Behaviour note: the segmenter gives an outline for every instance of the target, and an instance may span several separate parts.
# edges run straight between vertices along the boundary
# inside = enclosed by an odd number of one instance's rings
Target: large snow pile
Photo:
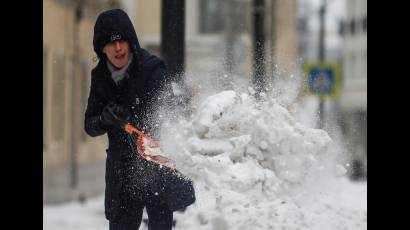
[[[336,197],[331,184],[335,172],[342,174],[346,171],[341,165],[328,164],[331,157],[332,140],[325,131],[306,127],[294,120],[291,114],[274,100],[255,101],[250,94],[231,91],[223,91],[206,99],[191,120],[181,120],[177,124],[169,125],[164,128],[161,143],[164,149],[176,160],[178,169],[186,175],[194,180],[197,199],[196,203],[188,208],[185,213],[175,213],[179,229],[313,229],[367,229],[366,212],[349,207],[335,206]]]
[[[187,208],[184,213],[174,212],[177,230],[265,230],[269,229],[298,230],[367,230],[367,183],[354,184],[344,176],[345,168],[334,163],[335,144],[325,131],[307,127],[296,121],[291,113],[274,99],[266,97],[259,102],[254,100],[252,94],[224,91],[207,98],[202,102],[195,113],[188,119],[182,119],[166,124],[163,129],[160,142],[162,148],[175,162],[178,169],[193,180],[196,191],[196,202]],[[107,229],[107,223],[103,214],[103,196],[84,205],[72,204],[59,207],[47,207],[43,210],[45,229]],[[141,229],[146,229],[146,225],[142,224]]]

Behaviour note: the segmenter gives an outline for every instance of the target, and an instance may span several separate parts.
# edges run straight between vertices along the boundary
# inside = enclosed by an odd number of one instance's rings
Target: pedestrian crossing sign
[[[340,65],[335,62],[308,62],[304,64],[304,70],[307,77],[306,86],[307,87],[306,91],[311,94],[316,95],[322,98],[337,98],[340,94],[341,86]]]

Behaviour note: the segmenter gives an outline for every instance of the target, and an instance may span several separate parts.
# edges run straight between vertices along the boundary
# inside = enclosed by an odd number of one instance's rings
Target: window
[[[200,33],[214,33],[221,32],[223,28],[222,5],[222,1],[216,0],[200,0],[199,5],[200,21],[199,19],[200,26],[199,24]]]
[[[340,36],[344,36],[345,32],[345,25],[344,21],[339,21],[339,23],[338,32]]]
[[[45,149],[47,145],[46,141],[47,135],[47,92],[47,54],[46,50],[43,45],[43,150]]]
[[[250,3],[247,1],[231,1],[209,0],[199,0],[199,32],[202,33],[218,33],[223,32],[228,30],[226,28],[230,23],[229,28],[234,32],[243,32],[247,31],[248,27],[246,20],[246,17],[243,16],[245,11],[249,9]],[[232,21],[226,21],[227,18]]]
[[[364,50],[363,55],[363,77],[366,78],[367,78],[367,50]]]
[[[150,53],[155,55],[160,56],[160,45],[156,43],[155,44],[153,43],[146,43],[145,47]]]
[[[350,66],[349,64],[350,70],[350,74],[349,74],[351,78],[355,78],[356,72],[356,58],[354,53],[353,52],[350,56]]]
[[[350,29],[351,35],[354,35],[355,33],[356,27],[355,29],[356,24],[355,26],[355,21],[353,18],[350,22]]]
[[[357,60],[355,52],[354,54],[353,52],[351,57],[352,63],[350,67],[352,68],[351,70],[352,76],[353,78],[357,78],[358,73],[357,68],[358,64],[357,66]]]
[[[90,75],[88,72],[88,65],[86,61],[82,61],[81,64],[81,74],[80,78],[81,90],[80,101],[81,99],[81,117],[82,117],[81,121],[84,122],[84,118],[85,112],[87,105],[89,90]],[[81,141],[86,141],[87,139],[87,135],[84,129],[85,128],[81,128]],[[83,122],[82,125],[84,125]]]
[[[65,84],[64,86],[65,78],[65,60],[64,56],[60,55],[52,60],[52,65],[53,69],[52,74],[52,117],[51,119],[53,138],[56,141],[62,141],[64,136],[65,114],[64,108],[65,102]]]

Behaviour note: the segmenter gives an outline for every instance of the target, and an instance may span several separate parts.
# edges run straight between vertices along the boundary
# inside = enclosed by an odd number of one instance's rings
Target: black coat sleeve
[[[104,105],[101,95],[100,96],[97,89],[98,85],[98,81],[97,81],[95,76],[93,74],[91,83],[90,94],[88,98],[88,102],[85,114],[85,120],[84,124],[86,133],[92,137],[94,137],[105,134],[107,130],[103,128],[100,123],[100,116],[102,112]]]

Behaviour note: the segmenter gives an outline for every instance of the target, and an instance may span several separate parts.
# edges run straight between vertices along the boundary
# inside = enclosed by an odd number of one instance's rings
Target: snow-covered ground
[[[347,179],[345,166],[337,162],[339,146],[324,130],[312,129],[297,121],[284,104],[268,96],[260,102],[255,102],[250,89],[249,92],[224,91],[206,98],[191,118],[173,120],[164,126],[161,142],[161,146],[166,153],[176,161],[178,169],[194,181],[197,201],[187,209],[185,213],[175,213],[176,229],[187,230],[230,230],[249,229],[262,230],[269,229],[300,230],[358,230],[367,229],[367,182],[352,182]],[[44,221],[44,229],[109,229],[103,213],[103,197],[99,197],[84,204],[73,203],[57,206],[46,206],[43,211]],[[144,224],[140,229],[146,229]]]
[[[332,188],[328,187],[327,191],[321,191],[316,198],[306,202],[303,207],[298,209],[296,205],[289,203],[282,203],[273,198],[270,204],[260,205],[256,212],[249,217],[243,217],[258,219],[260,215],[265,215],[264,223],[258,223],[263,226],[269,223],[273,226],[285,226],[277,229],[308,229],[321,230],[344,229],[352,230],[357,229],[367,229],[367,183],[363,182],[352,182],[345,178],[341,178],[334,181]],[[108,221],[104,218],[103,199],[103,195],[96,198],[90,199],[85,203],[71,202],[66,204],[53,206],[45,206],[43,210],[43,230],[108,230]],[[218,219],[212,215],[208,217],[202,215],[194,216],[187,214],[176,213],[175,216],[177,220],[176,229],[205,229],[200,227],[207,219],[210,225],[218,225],[218,222],[224,222],[224,220]],[[192,224],[190,227],[186,224],[182,225],[178,219],[184,219]],[[257,223],[252,227],[247,229],[274,229],[272,228],[260,228]],[[225,229],[239,229],[240,226],[231,226]],[[225,210],[235,216],[235,210]],[[139,229],[146,229],[144,222]],[[274,214],[272,218],[267,218],[270,214]],[[203,210],[203,212],[207,211],[211,212],[214,210]],[[209,226],[208,229],[218,229]],[[193,208],[199,208],[196,204]],[[229,224],[235,224],[234,221]]]

